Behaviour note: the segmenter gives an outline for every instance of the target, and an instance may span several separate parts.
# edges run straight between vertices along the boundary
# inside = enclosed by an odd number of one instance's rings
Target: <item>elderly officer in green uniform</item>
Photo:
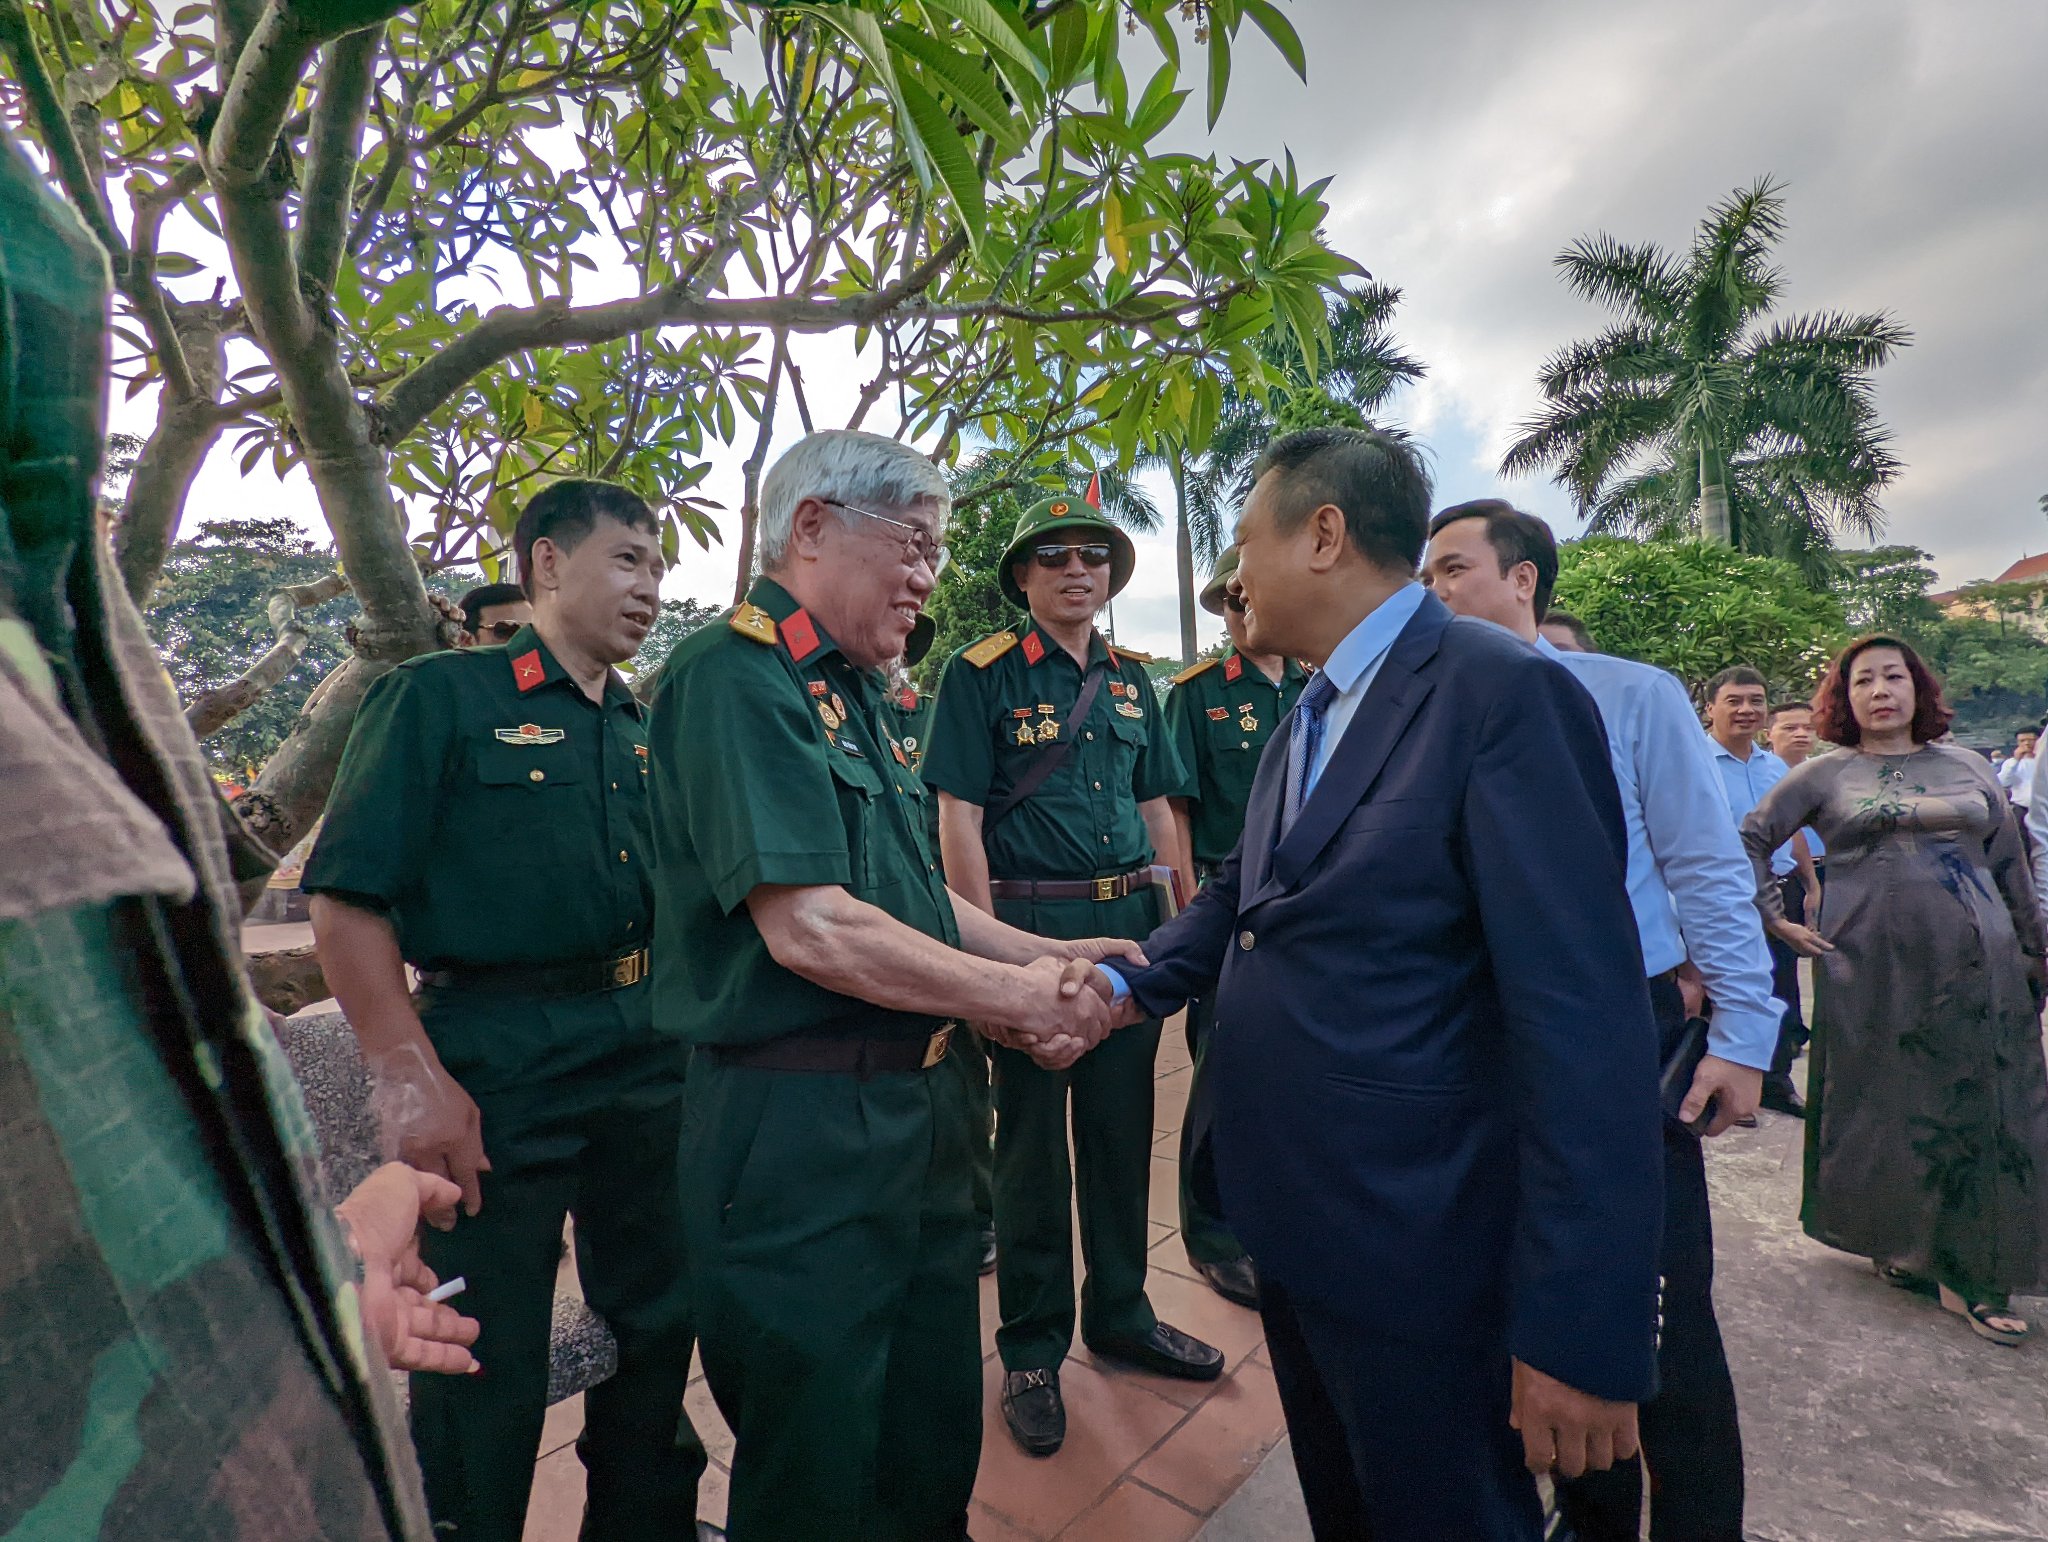
[[[1224,618],[1232,646],[1220,657],[1201,661],[1175,678],[1165,706],[1165,719],[1187,773],[1184,795],[1172,800],[1183,853],[1192,863],[1191,881],[1203,884],[1230,853],[1242,832],[1252,783],[1267,742],[1291,712],[1308,675],[1294,660],[1247,651],[1242,603],[1228,591],[1238,560],[1234,544],[1223,552],[1199,598],[1203,608]],[[1256,1274],[1242,1247],[1218,1213],[1212,1155],[1195,1120],[1183,1124],[1180,1146],[1180,1203],[1182,1238],[1192,1265],[1222,1296],[1248,1307],[1257,1307]],[[1188,1005],[1185,1021],[1196,1089],[1205,1079],[1204,1047],[1213,1019],[1213,1003],[1199,998]],[[1190,1107],[1201,1106],[1197,1091],[1190,1090]]]
[[[1059,959],[1127,952],[1126,942],[1047,943],[952,900],[925,835],[924,790],[885,714],[883,667],[898,657],[946,556],[939,537],[951,499],[929,459],[882,436],[829,430],[798,441],[763,479],[759,533],[762,572],[745,604],[679,643],[657,691],[650,736],[658,875],[655,1016],[693,1049],[681,1158],[693,1305],[707,1382],[735,1437],[728,1526],[734,1542],[935,1542],[963,1538],[980,1448],[981,1374],[971,1160],[973,1113],[964,1079],[943,1067],[962,1019],[1013,1025],[998,1034],[1059,1065],[1105,1034],[1108,1018],[1062,984]]]
[[[977,1135],[973,1144],[973,1203],[980,1226],[980,1274],[987,1275],[995,1268],[996,1252],[992,1203],[992,1113],[988,1048],[979,1035],[964,1025],[949,1046],[949,1059],[954,1070],[965,1079],[974,1104]],[[928,657],[937,629],[929,614],[920,614],[909,636],[901,659],[902,674],[884,695],[885,722],[900,741],[912,770],[921,773],[933,697],[921,691],[907,675]],[[925,801],[927,841],[934,854],[940,850],[937,799],[929,795]]]
[[[540,492],[523,511],[513,537],[535,617],[505,644],[413,658],[376,683],[360,709],[304,880],[323,969],[359,1039],[407,1161],[459,1183],[468,1213],[450,1233],[427,1238],[426,1260],[443,1279],[466,1279],[465,1307],[483,1326],[475,1352],[486,1375],[414,1384],[410,1416],[434,1521],[466,1542],[519,1542],[545,1411],[552,1301],[564,1218],[573,1214],[581,1287],[620,1345],[617,1374],[587,1391],[579,1454],[589,1472],[583,1536],[597,1540],[690,1537],[704,1453],[683,1410],[691,1350],[675,1162],[685,1061],[682,1047],[654,1030],[647,971],[654,904],[642,710],[612,666],[634,655],[656,615],[663,564],[655,514],[636,493],[607,483],[567,479]],[[418,970],[418,996],[407,991],[405,964]]]
[[[1033,618],[1023,633],[1001,632],[971,645],[950,661],[939,688],[924,766],[925,781],[939,792],[945,867],[956,893],[1014,925],[1049,937],[1146,936],[1162,919],[1149,864],[1178,865],[1169,797],[1184,777],[1140,658],[1108,647],[1093,620],[1131,575],[1135,555],[1127,537],[1088,505],[1058,497],[1027,509],[1003,558],[1000,584]],[[1154,1064],[1161,1023],[1156,1019],[1123,1029],[1068,1071],[1049,1070],[1000,1045],[994,1051],[997,1122],[994,1187],[1005,1421],[1026,1451],[1050,1455],[1066,1436],[1059,1375],[1075,1326],[1068,1130],[1070,1094],[1086,1284],[1082,1293],[1082,1337],[1092,1353],[1165,1375],[1207,1380],[1221,1373],[1218,1351],[1158,1321],[1145,1293]]]

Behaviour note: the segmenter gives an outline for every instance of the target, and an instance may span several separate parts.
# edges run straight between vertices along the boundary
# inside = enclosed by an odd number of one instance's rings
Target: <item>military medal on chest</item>
[[[1054,718],[1056,707],[1052,704],[1039,704],[1038,709],[1042,719],[1037,723],[1036,741],[1041,744],[1054,742],[1059,737],[1060,725]]]
[[[1258,725],[1254,711],[1254,704],[1249,702],[1241,705],[1236,709],[1239,715],[1239,728],[1245,732],[1256,732]]]

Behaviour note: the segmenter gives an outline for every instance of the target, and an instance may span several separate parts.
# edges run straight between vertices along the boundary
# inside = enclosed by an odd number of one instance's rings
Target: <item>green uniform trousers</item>
[[[963,1537],[981,1447],[981,1360],[977,1278],[978,1229],[971,1202],[972,1110],[962,1077],[950,1068],[869,1076],[731,1066],[701,1048],[693,1058],[683,1131],[684,1224],[705,1380],[735,1436],[727,1527],[732,1542],[952,1542]]]
[[[992,1224],[993,1122],[990,1046],[973,1032],[964,1029],[954,1034],[948,1051],[947,1068],[960,1079],[969,1103],[973,1134],[970,1157],[972,1169],[972,1205],[980,1226],[984,1231]]]
[[[1214,1264],[1228,1263],[1244,1256],[1244,1248],[1214,1205],[1217,1191],[1212,1147],[1204,1132],[1198,1136],[1193,1120],[1184,1119],[1179,1141],[1179,1199],[1182,1238],[1189,1258],[1195,1261]],[[1199,1107],[1206,1076],[1206,1051],[1214,1017],[1213,999],[1204,996],[1188,1002],[1184,1021],[1192,1068],[1188,1107]]]
[[[1085,1277],[1080,1303],[1082,1338],[1090,1344],[1145,1336],[1157,1321],[1145,1294],[1155,1066],[1161,1023],[1156,1017],[1117,1031],[1066,1071],[1045,1071],[1019,1051],[993,1045],[997,1123],[994,1169],[1000,1315],[997,1343],[1006,1370],[1058,1369],[1071,1347],[1074,1329],[1073,1206],[1077,1196]],[[1037,935],[1065,939],[1107,935],[1143,939],[1157,923],[1157,900],[1148,892],[1114,901],[998,902],[998,918]],[[1071,1098],[1073,1162],[1070,1171],[1067,1134]]]
[[[573,1216],[582,1293],[619,1342],[617,1373],[587,1392],[578,1452],[589,1474],[582,1536],[588,1542],[670,1542],[693,1535],[697,1486],[707,1458],[683,1409],[692,1349],[675,1160],[680,1123],[683,1056],[672,1048],[642,1044],[560,1074],[522,1083],[471,1057],[467,1045],[489,1045],[481,1025],[495,1022],[514,1043],[529,1016],[546,1018],[553,1033],[587,1015],[595,1032],[612,1029],[615,1005],[603,997],[537,1003],[471,997],[423,1001],[422,1019],[453,1074],[478,1102],[490,1171],[481,1176],[482,1209],[447,1232],[425,1231],[422,1255],[443,1281],[462,1276],[468,1287],[453,1304],[479,1322],[478,1375],[412,1377],[411,1422],[433,1520],[461,1542],[520,1542],[546,1407],[552,1310],[565,1216]]]

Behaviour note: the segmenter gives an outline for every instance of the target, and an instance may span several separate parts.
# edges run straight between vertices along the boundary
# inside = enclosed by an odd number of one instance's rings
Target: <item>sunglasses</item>
[[[1241,595],[1226,591],[1224,598],[1224,604],[1229,611],[1242,615],[1247,608]]]
[[[502,643],[507,642],[519,631],[521,623],[503,620],[483,625],[475,634],[479,641],[491,640]]]
[[[1107,566],[1112,558],[1111,548],[1107,543],[1074,545],[1041,545],[1033,549],[1033,559],[1042,569],[1061,570],[1068,564],[1071,554],[1078,553],[1085,566],[1095,568]]]

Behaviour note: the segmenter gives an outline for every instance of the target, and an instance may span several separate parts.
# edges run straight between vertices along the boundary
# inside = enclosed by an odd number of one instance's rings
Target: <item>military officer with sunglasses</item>
[[[1224,550],[1199,598],[1203,608],[1224,618],[1231,645],[1221,656],[1203,660],[1175,678],[1165,706],[1165,720],[1188,776],[1181,795],[1172,799],[1182,849],[1192,861],[1192,881],[1204,884],[1236,845],[1244,825],[1253,780],[1268,740],[1292,711],[1308,675],[1294,660],[1248,652],[1242,600],[1228,591],[1238,562],[1235,545]],[[1196,1121],[1183,1123],[1180,1152],[1180,1205],[1182,1238],[1192,1265],[1220,1294],[1244,1306],[1257,1307],[1257,1285],[1252,1263],[1217,1209],[1213,1159]],[[1194,1070],[1189,1105],[1198,1106],[1205,1070],[1204,1048],[1213,1018],[1213,1002],[1199,998],[1188,1003],[1185,1024]]]
[[[1107,646],[1093,619],[1131,577],[1135,554],[1127,536],[1085,503],[1056,497],[1027,509],[1001,562],[1001,586],[1030,616],[1029,625],[983,638],[951,659],[940,684],[921,771],[939,795],[944,868],[955,893],[1020,928],[1053,938],[1145,937],[1162,918],[1149,864],[1179,865],[1169,799],[1185,777],[1140,656]],[[1091,1354],[1167,1376],[1204,1380],[1221,1374],[1221,1353],[1159,1321],[1145,1293],[1154,1064],[1161,1023],[1155,1018],[1118,1031],[1066,1071],[1049,1070],[999,1043],[993,1047],[997,1120],[994,1193],[1005,1423],[1026,1451],[1047,1456],[1065,1440],[1065,1415],[1059,1376],[1075,1327],[1068,1131],[1070,1097],[1085,1278],[1080,1329]]]

